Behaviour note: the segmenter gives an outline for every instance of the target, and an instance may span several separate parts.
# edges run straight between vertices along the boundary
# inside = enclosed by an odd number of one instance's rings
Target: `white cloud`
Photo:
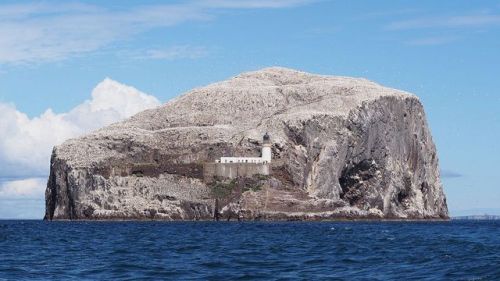
[[[207,0],[203,1],[189,1],[179,4],[172,4],[141,6],[112,10],[97,6],[75,3],[64,3],[51,4],[38,2],[10,5],[0,5],[0,63],[18,64],[27,63],[35,63],[60,60],[70,57],[96,51],[109,46],[118,41],[131,38],[136,35],[154,28],[163,28],[189,21],[209,20],[215,17],[214,9],[244,9],[293,7],[310,3],[312,0],[262,0],[250,1]]]
[[[9,181],[5,182],[0,185],[0,200],[7,199],[39,199],[44,197],[47,180],[46,178],[30,178],[26,179]]]
[[[57,114],[50,109],[38,117],[30,118],[25,114],[19,111],[11,104],[0,103],[0,217],[7,218],[42,218],[44,205],[43,201],[50,161],[50,157],[53,146],[62,143],[67,139],[81,135],[93,130],[123,119],[143,110],[157,106],[161,103],[154,97],[143,93],[132,87],[127,86],[107,78],[94,88],[91,98],[66,113]],[[12,176],[25,177],[25,179],[1,179]]]
[[[455,37],[439,36],[434,36],[432,37],[426,37],[414,39],[410,40],[406,42],[408,45],[423,46],[431,46],[442,45],[456,41],[459,38]]]
[[[44,13],[45,9],[33,9],[31,16],[24,18],[4,19],[0,20],[0,62],[11,63],[24,63],[59,60],[72,56],[97,50],[107,46],[116,41],[125,39],[138,33],[157,27],[165,27],[189,20],[198,20],[207,18],[200,10],[179,6],[167,6],[145,7],[133,10],[113,12],[96,8],[89,11],[72,11],[56,9],[51,13]]]
[[[123,119],[143,110],[157,106],[161,103],[154,97],[143,93],[132,87],[126,86],[107,78],[95,87],[92,93],[92,98],[84,102],[68,112],[59,114],[55,113],[50,109],[38,117],[30,119],[27,115],[18,111],[13,104],[0,103],[0,155],[0,176],[23,176],[44,175],[48,172],[50,156],[53,146],[60,144],[69,138],[76,137],[93,130]]]
[[[201,5],[214,8],[223,8],[244,9],[248,9],[277,8],[281,8],[294,7],[308,4],[313,2],[317,2],[319,0],[240,0],[236,1],[232,0],[206,0],[204,1],[200,1]]]
[[[481,13],[477,14],[454,16],[447,16],[435,17],[419,18],[407,20],[397,21],[391,23],[386,27],[391,30],[423,29],[428,28],[449,28],[472,27],[479,27],[495,25],[500,25],[500,15],[496,14]]]
[[[0,219],[41,219],[43,216],[45,207],[44,198],[47,180],[46,177],[41,178],[16,179],[4,179],[0,178]]]
[[[33,3],[15,4],[5,4],[0,6],[0,18],[4,19],[17,19],[26,18],[32,15],[48,15],[58,13],[90,12],[96,11],[96,7],[81,3],[59,3],[56,6],[41,2],[31,2]]]
[[[85,132],[126,118],[146,109],[158,106],[161,103],[154,97],[141,92],[135,88],[121,84],[108,78],[106,78],[94,88],[92,95],[92,99],[83,103],[64,115],[64,119],[76,125]]]
[[[208,52],[207,48],[198,46],[181,45],[183,46],[174,46],[167,48],[159,48],[133,52],[127,55],[137,59],[146,59],[165,60],[188,59],[195,59],[207,56]]]

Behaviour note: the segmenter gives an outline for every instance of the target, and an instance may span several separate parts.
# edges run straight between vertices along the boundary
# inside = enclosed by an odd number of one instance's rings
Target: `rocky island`
[[[382,86],[364,79],[311,74],[284,68],[275,67],[241,74],[231,79],[192,90],[157,108],[144,111],[126,120],[101,129],[85,136],[67,141],[53,150],[46,194],[46,220],[271,220],[389,219],[448,219],[446,199],[441,185],[436,151],[421,102],[415,95]],[[229,177],[224,173],[207,173],[208,163],[217,163],[223,157],[248,157],[246,161],[261,161],[254,165],[268,165],[267,173],[238,174]],[[266,131],[271,162],[259,160]]]

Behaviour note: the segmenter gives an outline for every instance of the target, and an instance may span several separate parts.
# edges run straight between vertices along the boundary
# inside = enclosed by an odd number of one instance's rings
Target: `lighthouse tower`
[[[261,154],[262,154],[261,157],[264,163],[270,163],[271,161],[272,152],[271,149],[271,143],[269,134],[266,131],[266,133],[263,137],[263,142]]]

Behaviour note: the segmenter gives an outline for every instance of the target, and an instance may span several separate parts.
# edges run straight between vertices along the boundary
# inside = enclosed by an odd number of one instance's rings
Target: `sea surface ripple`
[[[263,222],[85,222],[0,221],[0,280],[249,280],[500,280],[500,221],[410,222],[281,222],[277,223]]]

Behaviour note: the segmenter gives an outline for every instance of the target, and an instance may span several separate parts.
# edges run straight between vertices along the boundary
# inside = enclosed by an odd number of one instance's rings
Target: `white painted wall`
[[[264,144],[262,148],[262,157],[263,161],[267,161],[267,163],[270,163],[271,161],[272,156],[271,145],[269,144]]]
[[[261,157],[221,157],[220,159],[220,163],[264,163],[265,160]]]
[[[262,147],[261,153],[261,157],[222,157],[214,162],[219,163],[253,163],[257,164],[266,163],[270,163],[271,161],[272,155],[271,144],[267,142],[265,142]]]

